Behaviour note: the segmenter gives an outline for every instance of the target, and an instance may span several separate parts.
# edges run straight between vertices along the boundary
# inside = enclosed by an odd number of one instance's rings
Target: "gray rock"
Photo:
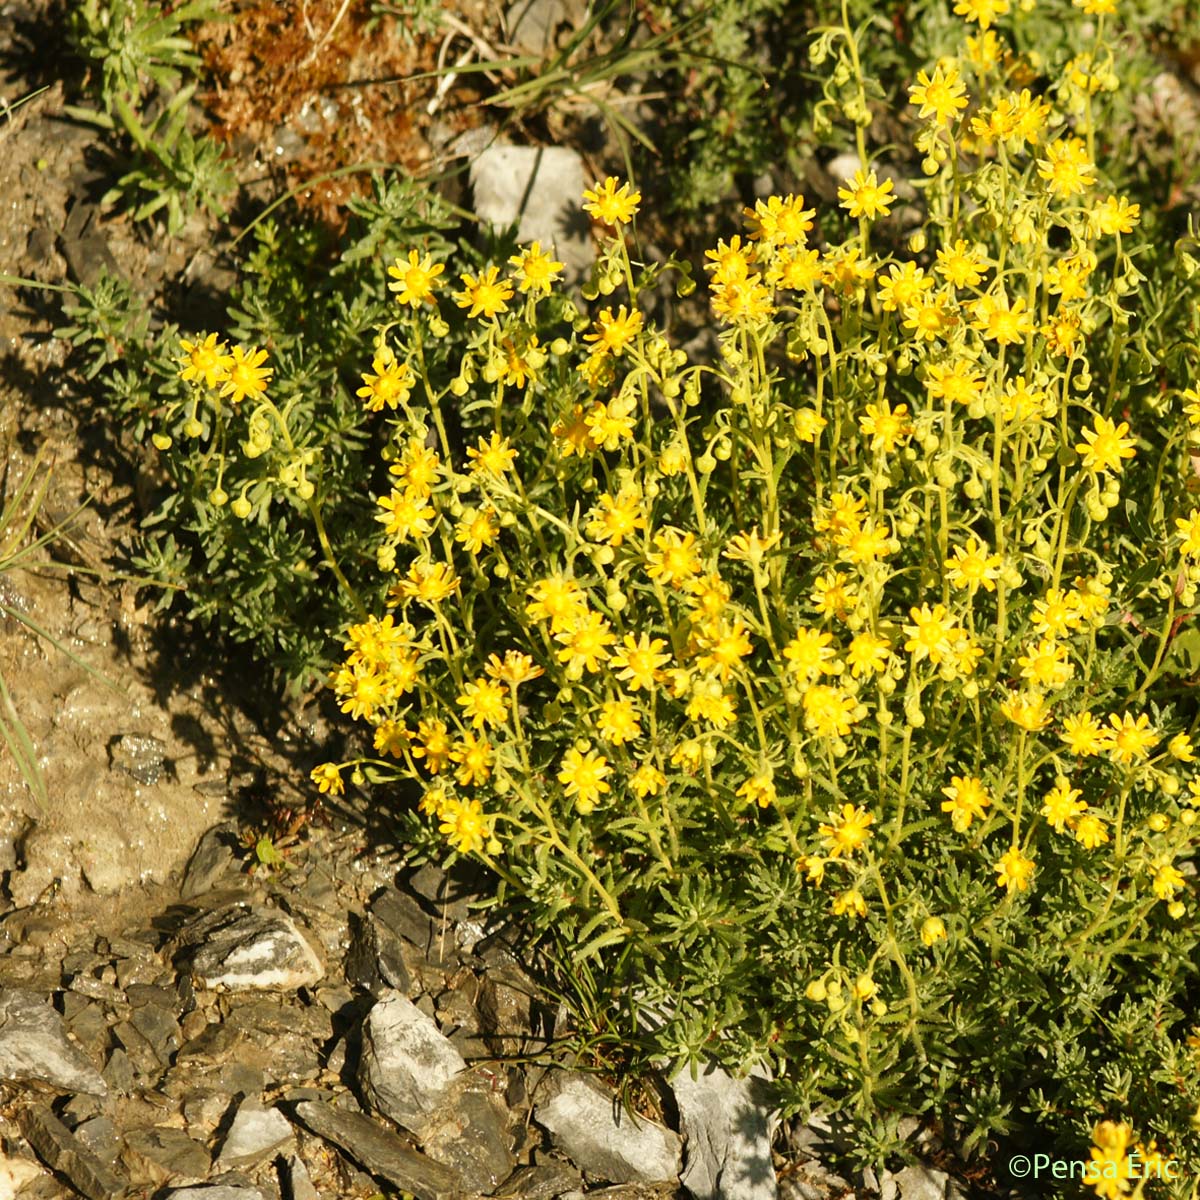
[[[216,1163],[219,1169],[236,1168],[251,1169],[275,1153],[287,1147],[294,1148],[294,1136],[291,1124],[278,1109],[262,1109],[256,1105],[244,1104],[238,1110],[223,1144]]]
[[[324,976],[324,969],[312,948],[291,919],[279,911],[256,905],[231,904],[192,921],[181,930],[178,939],[184,946],[191,947],[190,966],[193,975],[207,988],[292,990],[314,984]]]
[[[408,995],[412,989],[412,978],[405,965],[399,939],[395,933],[372,912],[361,918],[350,916],[351,944],[345,960],[345,974],[348,982],[379,997],[391,988]],[[426,936],[429,928],[429,918],[422,915]]]
[[[457,1088],[455,1096],[422,1122],[416,1134],[423,1150],[430,1158],[457,1171],[471,1191],[490,1193],[511,1174],[516,1164],[507,1132],[506,1113],[502,1103],[489,1094],[479,1090]]]
[[[680,1181],[696,1200],[776,1200],[777,1186],[771,1151],[773,1133],[772,1106],[763,1078],[734,1079],[716,1065],[699,1063],[695,1080],[687,1066],[672,1081],[686,1143],[686,1165]]]
[[[466,1062],[433,1021],[405,997],[394,994],[380,1000],[373,1006],[363,1027],[359,1081],[368,1099],[375,1108],[404,1128],[415,1129],[442,1102],[448,1086],[459,1073],[466,1069]]]
[[[23,1111],[20,1118],[21,1131],[40,1158],[52,1170],[66,1177],[75,1189],[90,1200],[107,1200],[124,1195],[127,1186],[84,1142],[69,1131],[47,1106],[40,1106]]]
[[[173,1178],[186,1182],[200,1181],[208,1174],[211,1164],[211,1157],[207,1149],[179,1129],[161,1126],[128,1129],[124,1134],[125,1153],[138,1155],[159,1169],[169,1179]]]
[[[148,1078],[156,1078],[166,1066],[166,1059],[160,1056],[151,1044],[130,1021],[122,1021],[113,1026],[112,1031],[126,1052],[136,1077]]]
[[[145,1004],[132,1010],[130,1020],[133,1026],[147,1041],[161,1062],[165,1065],[179,1048],[181,1041],[179,1025],[172,1013],[158,1004]]]
[[[295,1153],[280,1162],[281,1183],[286,1200],[320,1200],[320,1195],[313,1184],[303,1160]]]
[[[496,1200],[553,1200],[567,1191],[578,1189],[583,1183],[582,1177],[577,1169],[567,1162],[545,1162],[519,1169],[500,1189],[493,1194]]]
[[[534,1120],[549,1132],[554,1144],[591,1178],[618,1183],[653,1183],[677,1178],[681,1167],[681,1141],[677,1134],[656,1123],[625,1113],[614,1096],[601,1090],[584,1075],[568,1075],[556,1081],[552,1098],[535,1106]]]
[[[116,737],[109,745],[110,768],[127,774],[140,784],[151,786],[159,782],[167,765],[166,744],[159,738],[153,736],[127,734]]]
[[[262,1193],[257,1189],[250,1187],[216,1185],[218,1186],[199,1186],[174,1189],[166,1193],[166,1200],[263,1200]]]
[[[42,1082],[65,1092],[85,1092],[102,1096],[107,1094],[107,1085],[93,1064],[67,1039],[62,1020],[53,1007],[34,993],[20,989],[0,990],[0,1078],[20,1082]]]
[[[181,899],[189,900],[210,890],[226,876],[234,872],[239,860],[239,846],[236,822],[229,821],[213,826],[202,835],[185,869],[180,889]]]
[[[372,1174],[385,1180],[400,1190],[410,1192],[419,1200],[460,1200],[466,1189],[457,1173],[413,1149],[402,1139],[363,1115],[341,1111],[322,1101],[300,1101],[294,1106],[298,1119],[315,1134],[338,1147]]]
[[[108,1116],[98,1115],[78,1125],[74,1130],[76,1137],[102,1161],[111,1166],[116,1162],[120,1148],[114,1123]]]
[[[581,207],[585,184],[582,158],[574,151],[563,147],[537,147],[491,144],[469,166],[475,212],[485,221],[502,228],[516,225],[519,242],[540,241],[543,251],[554,250],[556,257],[565,263],[564,275],[570,283],[580,278],[590,269],[594,256],[589,222]]]
[[[0,1150],[0,1197],[10,1198],[16,1196],[25,1185],[40,1177],[48,1178],[39,1164],[27,1158],[14,1156],[10,1157]]]
[[[912,1164],[895,1173],[884,1172],[880,1185],[881,1196],[898,1195],[900,1200],[944,1200],[950,1180],[947,1173],[919,1164]]]
[[[524,51],[536,54],[546,54],[555,47],[558,27],[568,25],[573,29],[581,24],[586,13],[586,4],[575,0],[514,0],[505,7],[504,24],[510,44]]]

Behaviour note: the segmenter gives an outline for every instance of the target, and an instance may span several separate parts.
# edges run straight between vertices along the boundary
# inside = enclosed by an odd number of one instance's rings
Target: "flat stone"
[[[504,24],[510,44],[520,50],[536,54],[547,54],[555,47],[557,29],[564,24],[574,28],[581,24],[586,14],[586,4],[575,0],[511,0],[504,11]]]
[[[884,1172],[880,1182],[880,1196],[898,1195],[900,1200],[945,1200],[950,1179],[947,1173],[918,1163],[908,1165],[897,1173]]]
[[[180,1027],[171,1012],[157,1004],[146,1004],[133,1009],[130,1019],[133,1026],[145,1038],[164,1065],[169,1062],[172,1055],[179,1049],[181,1042]]]
[[[546,1162],[518,1169],[500,1189],[493,1193],[495,1200],[553,1200],[566,1192],[580,1188],[583,1182],[580,1172],[567,1162]]]
[[[234,1118],[217,1159],[216,1166],[221,1169],[235,1168],[251,1169],[285,1147],[294,1148],[294,1134],[291,1124],[278,1109],[263,1109],[257,1105],[243,1104]]]
[[[217,1186],[199,1186],[174,1189],[166,1193],[166,1200],[263,1200],[262,1194],[258,1189],[251,1187],[215,1185]]]
[[[440,1105],[453,1078],[466,1069],[466,1062],[433,1021],[405,997],[394,994],[375,1002],[363,1026],[359,1081],[368,1099],[375,1108],[404,1128],[414,1129]]]
[[[696,1200],[776,1200],[777,1186],[771,1151],[773,1133],[772,1104],[764,1078],[735,1079],[713,1064],[697,1064],[696,1079],[685,1066],[671,1082],[678,1106],[682,1131],[686,1141],[686,1165],[680,1180]]]
[[[21,1131],[40,1158],[52,1170],[66,1177],[75,1189],[90,1200],[111,1200],[125,1195],[128,1186],[79,1138],[70,1132],[48,1107],[40,1106],[23,1111],[20,1118]]]
[[[518,242],[540,241],[543,251],[552,251],[566,265],[565,276],[572,283],[590,268],[594,255],[589,223],[580,206],[585,184],[583,161],[578,152],[562,147],[542,147],[507,145],[494,142],[470,163],[469,176],[473,191],[475,212],[485,221],[504,229],[516,225]]]
[[[10,1157],[0,1151],[0,1198],[10,1200],[27,1184],[40,1177],[47,1178],[46,1173],[39,1164],[30,1159],[18,1156]]]
[[[236,870],[240,851],[236,822],[229,821],[213,826],[202,835],[185,869],[180,889],[181,899],[188,900],[209,891],[219,882]]]
[[[107,1084],[87,1057],[68,1040],[61,1018],[51,1005],[34,993],[20,989],[0,990],[0,1078],[18,1082],[41,1082],[65,1092],[85,1092],[102,1096],[107,1094]]]
[[[412,991],[413,980],[405,964],[399,937],[372,912],[363,917],[356,917],[352,914],[350,920],[351,944],[346,956],[344,971],[348,982],[379,997],[392,988],[407,995]],[[429,918],[425,917],[427,934]]]
[[[591,1178],[617,1183],[653,1183],[677,1178],[680,1172],[682,1143],[677,1134],[654,1122],[627,1114],[614,1096],[601,1090],[583,1075],[568,1074],[554,1082],[551,1099],[534,1107],[534,1120],[548,1131],[555,1146]]]
[[[333,1034],[333,1023],[330,1013],[323,1007],[312,1005],[286,1004],[274,999],[254,998],[232,1005],[223,1024],[241,1030],[256,1030],[273,1035],[292,1033],[304,1035],[317,1041],[327,1041]]]
[[[103,1077],[108,1087],[115,1093],[127,1096],[134,1088],[134,1072],[131,1060],[123,1047],[118,1046],[111,1051],[103,1073]]]
[[[470,1191],[490,1193],[511,1174],[516,1164],[507,1130],[506,1111],[500,1101],[483,1090],[456,1088],[452,1098],[422,1122],[416,1134],[423,1150],[429,1157],[457,1171]]]
[[[166,1060],[159,1055],[151,1044],[130,1021],[121,1021],[112,1027],[112,1033],[117,1037],[128,1056],[135,1075],[144,1079],[156,1078],[166,1066]]]
[[[75,1136],[103,1162],[110,1166],[115,1164],[120,1148],[114,1124],[110,1117],[98,1115],[83,1122],[74,1129]]]
[[[162,1126],[128,1129],[124,1135],[126,1154],[132,1152],[146,1159],[164,1172],[168,1179],[177,1178],[183,1181],[196,1181],[204,1179],[211,1167],[211,1156],[205,1148],[181,1130]]]
[[[324,976],[324,968],[310,945],[292,920],[281,912],[259,905],[232,904],[192,921],[181,930],[178,939],[184,946],[195,946],[189,955],[191,972],[206,988],[293,990],[314,984]]]
[[[400,1190],[410,1192],[419,1200],[460,1200],[466,1190],[458,1174],[415,1150],[396,1134],[384,1129],[366,1116],[342,1111],[323,1101],[299,1101],[294,1107],[298,1119],[316,1135],[334,1144],[373,1175],[378,1176]]]
[[[393,888],[380,894],[371,904],[370,915],[395,935],[408,941],[423,951],[427,948],[431,937],[432,919],[414,895]]]

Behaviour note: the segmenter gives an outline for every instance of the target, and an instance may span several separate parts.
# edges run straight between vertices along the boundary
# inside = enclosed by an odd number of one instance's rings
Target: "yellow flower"
[[[1041,814],[1056,832],[1062,833],[1069,828],[1073,829],[1079,816],[1087,811],[1087,806],[1081,799],[1082,791],[1071,787],[1067,781],[1060,779],[1052,789],[1045,796],[1041,810]]]
[[[927,657],[936,666],[952,654],[958,631],[945,606],[939,603],[931,607],[927,604],[909,609],[912,623],[903,627],[909,638],[903,648],[912,655],[916,663]]]
[[[956,288],[976,287],[982,281],[983,273],[987,266],[987,258],[980,250],[959,238],[950,248],[938,249],[936,271],[947,283]]]
[[[1052,637],[1062,637],[1070,631],[1078,629],[1081,624],[1081,615],[1073,593],[1065,593],[1060,589],[1048,589],[1043,598],[1034,602],[1033,626],[1041,632]]]
[[[624,635],[622,646],[611,655],[610,666],[617,671],[616,677],[627,684],[635,692],[643,688],[649,689],[654,686],[660,669],[670,660],[670,654],[660,652],[665,644],[665,639],[653,638],[643,633],[636,639],[628,634]]]
[[[610,307],[602,310],[597,318],[595,330],[584,335],[584,340],[595,344],[595,353],[619,356],[643,327],[643,316],[639,310],[627,311],[626,305],[620,305],[615,317]]]
[[[811,603],[819,614],[834,617],[839,620],[845,620],[856,605],[858,598],[849,584],[846,573],[830,570],[824,573],[815,580],[810,595]]]
[[[599,735],[607,741],[618,746],[622,745],[641,736],[641,729],[635,709],[629,698],[621,696],[615,699],[606,701],[602,704],[598,728]]]
[[[924,70],[918,72],[917,83],[909,88],[910,103],[919,106],[918,116],[922,119],[933,118],[938,125],[948,124],[969,103],[965,97],[966,87],[954,66],[946,70],[938,63],[931,78]]]
[[[422,441],[415,437],[409,438],[399,461],[389,466],[389,472],[402,480],[406,494],[415,499],[425,499],[430,496],[440,470],[440,461],[436,452],[426,447]]]
[[[705,270],[713,272],[713,280],[718,283],[725,284],[745,279],[749,274],[751,264],[757,261],[753,246],[743,246],[740,237],[735,234],[727,244],[724,239],[720,240],[715,249],[705,251],[705,258],[711,260],[703,264]]]
[[[577,679],[585,672],[594,673],[600,669],[600,663],[609,658],[610,654],[607,647],[616,640],[608,622],[599,613],[589,612],[577,619],[570,627],[557,631],[554,636],[564,647],[557,652],[558,661],[566,665],[568,675]]]
[[[719,679],[726,682],[732,672],[741,666],[741,660],[752,652],[753,647],[746,633],[746,625],[740,620],[727,621],[719,620],[697,637],[697,644],[700,651],[697,662],[701,670],[714,671]]]
[[[1109,194],[1108,198],[1095,206],[1089,215],[1089,229],[1093,236],[1109,236],[1131,233],[1138,222],[1140,214],[1140,205],[1130,202],[1125,198]]]
[[[846,803],[840,811],[832,811],[828,814],[829,822],[820,824],[818,832],[827,844],[829,857],[834,858],[851,855],[871,837],[870,828],[875,818],[866,808]]]
[[[650,578],[679,589],[688,584],[692,578],[700,573],[701,567],[695,547],[696,543],[695,535],[689,532],[681,533],[671,528],[655,535],[653,542],[656,549],[649,554],[647,572]]]
[[[1051,717],[1046,707],[1045,697],[1041,693],[1025,691],[1011,694],[1000,706],[1001,713],[1019,727],[1032,732],[1043,728],[1050,722]]]
[[[743,214],[749,223],[751,239],[778,246],[803,246],[813,225],[812,218],[815,214],[815,209],[804,209],[804,197],[790,194],[783,198],[775,195],[756,202],[753,208],[743,208]]]
[[[610,226],[629,223],[637,213],[641,197],[640,191],[632,190],[627,182],[618,186],[617,178],[609,176],[600,184],[584,192],[584,210],[595,219]]]
[[[953,776],[950,786],[942,789],[942,794],[948,798],[941,805],[942,811],[950,814],[953,827],[959,833],[967,832],[974,819],[984,820],[985,810],[991,804],[991,800],[981,780],[973,776]]]
[[[325,762],[315,767],[310,773],[310,777],[317,785],[321,794],[339,795],[344,793],[344,784],[341,774],[341,768],[337,763]]]
[[[712,304],[714,313],[723,320],[732,323],[753,323],[769,317],[774,311],[769,291],[764,285],[761,276],[754,274],[743,279],[709,285],[713,293]]]
[[[490,508],[478,512],[470,518],[464,517],[457,525],[455,531],[455,540],[462,545],[473,555],[479,555],[484,548],[493,545],[500,529],[495,521],[496,512]]]
[[[590,813],[601,796],[611,790],[605,780],[610,771],[605,757],[589,753],[585,754],[573,747],[565,754],[557,778],[564,786],[564,792],[568,798],[574,798],[576,808],[583,815]]]
[[[387,533],[390,537],[406,540],[413,537],[426,538],[432,529],[431,522],[436,519],[435,511],[422,499],[393,490],[389,495],[376,500],[377,507],[383,511],[376,514],[375,519],[384,524]]]
[[[454,777],[461,786],[478,786],[486,783],[490,777],[494,754],[492,745],[484,738],[477,738],[473,732],[468,731],[459,742],[454,744],[449,753],[450,760],[459,765]]]
[[[837,669],[832,663],[835,653],[832,633],[801,627],[783,649],[783,655],[796,675],[801,680],[811,680],[821,674],[833,674]]]
[[[637,530],[647,528],[642,495],[636,487],[628,485],[623,487],[615,498],[609,492],[599,496],[599,505],[592,513],[587,526],[588,536],[596,540],[606,541],[610,546],[620,547],[626,538]]]
[[[575,580],[553,574],[529,587],[527,593],[531,598],[525,609],[526,614],[532,621],[549,620],[552,634],[570,628],[587,613],[587,598]]]
[[[453,297],[460,308],[468,309],[467,317],[472,318],[482,315],[489,318],[508,311],[507,301],[512,298],[513,288],[509,281],[499,279],[499,268],[493,265],[485,268],[475,277],[465,273],[460,276],[464,289]]]
[[[421,256],[417,250],[409,250],[407,263],[397,257],[393,266],[389,267],[387,273],[395,281],[388,284],[389,290],[396,294],[397,303],[415,308],[426,302],[433,304],[434,283],[445,268],[443,263],[434,263],[428,254]]]
[[[1095,472],[1108,471],[1119,473],[1123,470],[1123,460],[1135,457],[1134,440],[1125,436],[1129,431],[1129,426],[1125,421],[1117,425],[1110,419],[1097,416],[1094,421],[1094,428],[1082,430],[1083,441],[1074,447],[1082,457],[1084,469]]]
[[[890,207],[896,200],[891,194],[895,187],[891,179],[886,179],[880,185],[875,171],[864,172],[861,167],[848,182],[837,191],[842,207],[846,209],[851,217],[873,219],[879,215],[887,215]]]
[[[180,345],[185,354],[178,377],[184,381],[202,382],[210,388],[226,380],[234,360],[226,351],[226,343],[217,341],[217,334],[213,333],[201,340],[193,342],[181,339]]]
[[[737,790],[736,796],[748,803],[755,803],[762,808],[767,808],[776,801],[777,797],[776,789],[770,774],[760,773],[745,780]]]
[[[902,327],[920,341],[931,342],[949,332],[958,322],[958,318],[952,310],[954,303],[952,295],[939,292],[920,299],[904,311],[905,319]]]
[[[1175,522],[1177,532],[1183,540],[1180,546],[1180,552],[1186,557],[1200,560],[1200,510],[1193,509],[1186,519],[1177,518]]]
[[[544,673],[543,669],[535,665],[530,655],[514,650],[508,650],[502,660],[496,653],[491,654],[485,667],[485,672],[490,678],[504,681],[515,688],[521,684],[541,677]]]
[[[1066,648],[1052,639],[1044,637],[1017,660],[1017,665],[1022,668],[1021,673],[1022,678],[1038,686],[1049,688],[1063,687],[1074,674],[1073,664],[1067,659]]]
[[[442,808],[439,830],[457,851],[464,854],[482,851],[485,841],[485,835],[489,832],[487,819],[478,800],[472,799],[465,801],[450,797]]]
[[[1011,895],[1015,891],[1023,891],[1027,889],[1036,865],[1032,859],[1024,856],[1017,847],[1013,846],[1000,859],[995,867],[997,874],[997,885],[1006,888]]]
[[[1083,140],[1074,136],[1056,140],[1047,147],[1047,157],[1037,161],[1039,176],[1045,181],[1051,194],[1061,199],[1073,197],[1085,191],[1094,181],[1095,165],[1089,160]]]
[[[1102,818],[1098,814],[1088,813],[1079,818],[1075,831],[1076,840],[1088,850],[1094,849],[1110,840]]]
[[[375,750],[380,754],[388,754],[395,758],[400,758],[411,739],[411,733],[400,720],[385,720],[375,728],[373,742]]]
[[[390,348],[383,346],[372,361],[372,373],[362,374],[363,386],[356,391],[356,395],[364,399],[366,411],[379,412],[385,407],[394,410],[407,401],[415,381],[412,371],[408,364],[398,362]]]
[[[1095,1127],[1093,1139],[1096,1144],[1091,1148],[1089,1161],[1085,1165],[1082,1178],[1103,1200],[1117,1200],[1130,1192],[1129,1180],[1132,1173],[1132,1164],[1128,1151],[1133,1132],[1128,1125],[1104,1120]]]
[[[498,725],[503,723],[507,716],[508,708],[506,700],[507,689],[500,684],[481,677],[464,685],[464,692],[457,697],[456,703],[464,709],[464,715],[470,718],[474,728],[479,729],[489,725]]]
[[[644,799],[650,795],[657,795],[667,783],[665,775],[651,764],[641,764],[630,778],[629,785],[640,799]]]
[[[534,240],[523,253],[512,256],[508,261],[520,277],[519,291],[524,294],[530,293],[547,295],[564,267],[564,263],[553,260],[549,255],[542,252],[540,242]]]
[[[476,447],[468,447],[466,453],[470,462],[470,470],[473,475],[485,474],[495,477],[501,476],[510,469],[517,456],[517,451],[511,448],[508,439],[493,431],[489,439],[479,438]]]
[[[1010,5],[1008,0],[958,0],[954,9],[955,13],[979,25],[982,30],[987,31],[998,17],[1008,13]]]
[[[954,588],[975,590],[978,586],[989,592],[995,591],[995,581],[1000,577],[1001,559],[999,555],[987,553],[987,548],[972,534],[964,546],[956,548],[954,553],[946,562],[947,577]]]
[[[1152,888],[1157,898],[1161,900],[1171,900],[1179,890],[1183,888],[1185,883],[1183,875],[1171,864],[1162,864],[1157,867],[1153,881]]]
[[[1114,714],[1109,717],[1110,730],[1106,730],[1109,739],[1106,749],[1113,760],[1123,765],[1146,759],[1149,753],[1161,739],[1157,732],[1150,727],[1148,715],[1143,713],[1135,718],[1127,712],[1119,718]]]
[[[411,563],[406,577],[394,586],[400,597],[416,599],[428,604],[437,604],[448,598],[458,589],[460,581],[449,564],[418,559]]]
[[[841,688],[825,685],[813,685],[804,692],[803,701],[806,726],[814,731],[819,737],[846,737],[857,719],[857,705],[855,699]]]
[[[907,405],[899,404],[894,411],[886,399],[879,403],[866,405],[865,413],[859,419],[860,430],[864,436],[870,438],[870,449],[875,452],[893,453],[899,440],[909,437],[912,432]]]
[[[886,670],[890,654],[890,644],[887,639],[863,631],[851,640],[846,652],[846,661],[850,665],[852,677],[859,678],[871,674],[881,674]]]
[[[919,301],[923,295],[935,286],[934,280],[925,275],[924,270],[911,261],[900,264],[892,264],[889,274],[881,278],[878,284],[878,295],[884,311],[897,311],[907,308]]]
[[[1085,711],[1066,718],[1063,723],[1062,739],[1076,756],[1093,756],[1099,754],[1111,744],[1112,732],[1104,728],[1090,712]]]
[[[1022,340],[1035,329],[1034,314],[1028,310],[1024,298],[1018,298],[1010,304],[1003,294],[998,297],[988,294],[975,301],[971,307],[973,315],[972,327],[980,332],[986,339],[993,340],[1003,346],[1014,344]]]
[[[947,933],[945,925],[941,918],[932,915],[923,922],[920,933],[922,943],[927,947],[931,947],[939,941],[947,939]]]
[[[417,742],[412,751],[414,758],[425,760],[425,765],[431,774],[439,774],[449,760],[451,746],[446,723],[438,718],[426,718],[418,721]]]
[[[1168,745],[1168,751],[1177,761],[1188,763],[1196,761],[1193,744],[1188,734],[1181,732],[1172,737]]]
[[[222,397],[229,396],[231,403],[236,404],[248,396],[253,402],[265,395],[267,383],[273,374],[273,369],[261,366],[268,356],[264,349],[237,347],[233,348],[231,365],[220,393]]]
[[[838,916],[848,914],[864,919],[868,910],[864,897],[857,889],[849,889],[836,896],[831,905],[831,910],[833,914]]]

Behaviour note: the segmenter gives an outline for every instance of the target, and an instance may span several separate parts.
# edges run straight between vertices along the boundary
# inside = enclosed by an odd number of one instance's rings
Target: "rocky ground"
[[[736,1081],[714,1070],[663,1083],[660,1120],[626,1112],[612,1086],[562,1049],[570,1017],[525,970],[527,951],[515,930],[489,924],[472,906],[481,885],[469,872],[448,876],[434,866],[405,867],[365,850],[353,828],[318,828],[278,868],[250,875],[234,822],[207,830],[180,877],[68,905],[54,899],[11,910],[0,919],[0,1196],[37,1200],[139,1196],[165,1200],[309,1200],[397,1193],[427,1200],[496,1196],[534,1200],[699,1198],[821,1200],[848,1196],[853,1189],[821,1166],[819,1125],[778,1130],[758,1080]],[[923,1166],[858,1183],[890,1200],[948,1200],[961,1193],[946,1175]]]

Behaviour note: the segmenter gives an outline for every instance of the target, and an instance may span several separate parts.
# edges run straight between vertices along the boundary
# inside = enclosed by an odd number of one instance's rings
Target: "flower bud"
[[[943,920],[935,916],[929,916],[922,925],[920,935],[922,943],[927,947],[932,947],[936,942],[947,939],[947,932]]]
[[[173,445],[171,437],[163,434],[154,434],[151,439],[154,446],[160,451],[165,451]]]
[[[228,495],[223,489],[218,486],[209,493],[208,499],[211,504],[216,507],[223,507],[228,501]]]
[[[807,999],[815,1003],[823,1003],[827,998],[827,991],[826,986],[823,980],[818,979],[810,982],[806,988],[805,994]]]
[[[239,519],[244,520],[250,516],[253,507],[245,496],[240,496],[230,505],[232,513]]]

